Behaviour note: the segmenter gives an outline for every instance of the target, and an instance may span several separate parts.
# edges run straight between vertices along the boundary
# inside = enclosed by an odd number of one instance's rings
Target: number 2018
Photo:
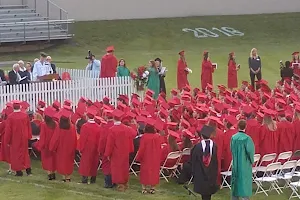
[[[184,32],[193,32],[194,36],[197,38],[204,38],[211,37],[216,38],[220,36],[220,34],[221,34],[225,35],[229,37],[236,36],[244,36],[244,32],[243,34],[242,32],[230,27],[223,27],[219,28],[213,27],[211,31],[204,28],[194,28],[196,29],[184,28],[181,30]]]

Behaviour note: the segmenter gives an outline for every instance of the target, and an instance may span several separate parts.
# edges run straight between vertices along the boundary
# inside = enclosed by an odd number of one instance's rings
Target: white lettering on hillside
[[[197,28],[193,29],[187,28],[183,28],[182,31],[188,33],[188,32],[192,32],[196,38],[204,38],[211,37],[216,38],[221,36],[222,35],[229,36],[227,37],[238,36],[244,36],[244,33],[231,27],[223,27],[219,28],[213,27],[212,30],[209,30],[205,28]]]

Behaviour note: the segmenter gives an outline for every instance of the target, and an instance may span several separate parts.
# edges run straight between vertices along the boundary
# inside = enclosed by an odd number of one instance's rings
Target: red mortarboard
[[[44,114],[45,116],[49,116],[49,117],[53,118],[56,113],[55,109],[53,107],[49,106],[45,109]]]
[[[62,109],[60,113],[61,118],[62,117],[69,118],[72,114],[72,112],[70,110],[66,109]]]
[[[118,109],[115,109],[112,113],[113,116],[117,119],[121,119],[124,114],[124,112]]]
[[[77,124],[75,123],[81,118],[83,117],[79,115],[80,114],[74,113],[71,117],[71,121],[73,124]]]
[[[203,53],[203,56],[207,55],[209,52],[205,50]]]
[[[98,109],[100,109],[101,108],[103,104],[97,100],[96,103],[95,101],[93,105]]]
[[[181,95],[181,99],[184,101],[190,101],[191,99],[191,97],[186,95],[182,96]]]
[[[96,108],[93,106],[92,106],[88,108],[87,111],[87,115],[89,118],[93,118],[97,113],[97,108]]]
[[[278,98],[283,98],[285,96],[281,93],[277,92],[275,92],[275,96]]]
[[[242,108],[244,109],[242,109],[245,114],[250,114],[255,110],[250,106],[247,105]]]
[[[159,112],[162,118],[167,118],[168,117],[168,113],[167,110],[163,109],[161,109],[160,112]]]
[[[134,93],[132,93],[131,98],[139,98],[140,96],[138,94]]]
[[[291,92],[290,97],[293,101],[298,101],[298,96],[296,94],[292,93]]]
[[[73,105],[72,104],[72,101],[69,100],[65,100],[64,103],[64,105],[69,106]]]
[[[115,46],[109,46],[106,48],[106,52],[111,52],[115,50],[114,47]]]
[[[177,53],[180,55],[184,55],[185,51],[183,50],[182,50]]]
[[[140,105],[140,101],[138,99],[134,98],[132,100],[132,104],[135,106],[139,106]]]
[[[271,116],[271,117],[277,114],[276,113],[276,112],[270,109],[265,109],[264,112],[264,116]]]
[[[152,118],[146,118],[146,120],[144,121],[147,125],[154,126],[156,121]]]
[[[247,86],[249,85],[248,81],[242,81],[242,85]]]
[[[180,135],[176,132],[171,130],[168,130],[169,136],[175,137],[176,139],[180,139]]]
[[[265,117],[264,116],[264,114],[260,112],[257,112],[257,116],[261,118]]]
[[[104,97],[103,100],[104,103],[109,103],[110,99],[108,97]]]
[[[182,131],[185,136],[189,138],[190,138],[190,139],[195,137],[195,135],[193,135],[190,131],[186,129],[187,130],[184,130]]]
[[[223,103],[217,103],[214,105],[215,111],[217,111],[219,113],[223,111],[224,109]]]
[[[164,122],[159,119],[156,120],[154,125],[157,130],[160,131],[164,130]]]
[[[246,98],[245,97],[245,93],[242,91],[238,91],[237,94],[238,97],[242,99]]]
[[[237,121],[236,117],[235,117],[231,115],[227,115],[225,118],[225,120],[231,124],[232,125],[236,125]]]
[[[190,126],[190,124],[187,120],[183,119],[182,118],[181,126],[182,126],[186,129],[188,129]]]
[[[23,102],[18,100],[14,100],[11,102],[13,105],[14,106],[20,106],[22,103]]]
[[[217,86],[219,90],[224,91],[226,90],[226,87],[224,85],[218,84]]]
[[[178,93],[175,89],[172,89],[171,92],[172,95],[176,96]]]
[[[87,102],[89,100],[87,98],[82,96],[80,99],[80,101]]]
[[[183,91],[185,91],[190,92],[191,90],[191,88],[187,83],[184,88],[183,86]]]
[[[72,111],[72,107],[68,105],[64,105],[63,108],[68,110],[71,111]]]
[[[154,93],[155,92],[149,89],[146,91],[146,95],[151,96],[149,97],[153,97]]]
[[[141,115],[147,117],[151,114],[149,112],[145,110],[141,110]]]
[[[281,106],[286,106],[287,105],[286,101],[281,98],[278,98],[277,100],[278,104],[283,105]]]
[[[220,118],[214,116],[210,116],[207,118],[211,121],[212,121],[217,124],[223,126],[223,124],[221,120],[220,119]]]
[[[22,108],[26,110],[30,107],[30,104],[28,102],[24,101],[21,103]]]
[[[292,55],[294,56],[299,54],[299,52],[293,52]]]
[[[209,91],[212,91],[213,90],[213,86],[211,84],[207,83],[207,86],[206,86]]]
[[[128,104],[129,103],[129,99],[127,95],[124,95],[120,94],[119,97],[119,99],[124,100],[122,101],[126,101],[124,102]]]
[[[271,97],[271,95],[265,92],[263,95],[266,99],[270,99]]]
[[[170,108],[169,104],[167,102],[163,102],[162,101],[161,106],[167,110]]]
[[[38,105],[43,108],[47,105],[46,104],[44,101],[40,100],[39,102],[38,100]]]
[[[137,122],[144,122],[148,119],[146,117],[142,116],[137,116],[136,119]]]
[[[229,114],[237,115],[239,112],[240,111],[235,109],[229,108],[231,109],[228,109]]]
[[[58,101],[54,101],[52,105],[55,109],[60,109],[61,105],[62,104]]]
[[[198,88],[194,88],[193,91],[194,93],[198,94],[199,91],[200,93],[200,89]]]
[[[213,98],[212,101],[212,103],[217,104],[217,103],[221,103],[221,101],[219,99],[215,98]]]
[[[268,85],[268,82],[266,80],[262,79],[255,82],[257,82],[257,83],[265,85]]]
[[[167,122],[167,126],[170,127],[176,128],[178,124],[174,122]]]

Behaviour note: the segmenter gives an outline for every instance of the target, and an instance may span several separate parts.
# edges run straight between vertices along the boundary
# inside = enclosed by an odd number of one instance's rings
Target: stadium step
[[[27,8],[27,6],[25,5],[0,5],[0,9],[18,9]]]
[[[23,18],[4,18],[6,19],[0,18],[0,23],[7,23],[22,22],[26,22],[37,21],[41,21],[48,20],[48,18],[44,17],[27,17]]]
[[[1,24],[0,26],[0,33],[17,32],[24,32],[24,27],[23,25],[17,26],[7,26],[1,27]],[[41,31],[48,30],[48,25],[26,25],[25,28],[25,32],[32,31]],[[50,30],[60,29],[60,26],[53,25],[49,25]]]
[[[11,18],[18,18],[33,17],[40,17],[40,14],[32,12],[28,13],[16,13],[10,14],[12,13],[6,14],[0,14],[0,19]]]
[[[0,41],[5,38],[20,37],[24,38],[24,32],[22,31],[18,32],[14,32],[0,33]],[[32,37],[47,36],[49,35],[48,30],[43,30],[45,31],[31,31],[25,32],[26,39],[28,37]],[[67,34],[67,31],[63,30],[50,30],[50,36],[55,35],[60,35]]]
[[[13,37],[11,38],[5,38],[1,39],[0,43],[6,43],[23,42],[24,40],[24,38],[22,37]],[[67,34],[65,35],[56,35],[50,36],[50,41],[51,40],[63,40],[70,39],[75,35],[71,34]],[[47,41],[49,38],[48,36],[41,36],[37,37],[26,37],[27,41]]]
[[[26,13],[33,13],[37,12],[33,9],[26,8],[24,9],[0,9],[0,14],[11,14]]]

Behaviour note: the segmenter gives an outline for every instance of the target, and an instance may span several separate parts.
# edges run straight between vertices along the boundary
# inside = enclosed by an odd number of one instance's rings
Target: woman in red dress
[[[207,51],[204,51],[203,56],[202,67],[201,76],[201,80],[202,92],[206,92],[205,91],[208,83],[209,84],[213,85],[213,77],[212,75],[214,71],[213,67],[211,62]]]
[[[229,54],[228,69],[228,80],[227,84],[228,88],[232,90],[233,89],[238,87],[238,83],[237,72],[240,68],[240,65],[237,65],[235,60],[235,56],[234,52],[232,52]]]
[[[154,126],[155,122],[155,120],[151,119],[148,118],[146,122],[147,124],[145,128],[145,132],[141,138],[140,142],[140,146],[137,155],[136,160],[140,162],[141,165],[140,170],[140,182],[142,185],[142,192],[143,194],[147,193],[154,194],[155,192],[155,187],[158,183],[159,185],[160,175],[160,159],[159,155],[161,154],[161,137],[160,135],[156,133]]]

